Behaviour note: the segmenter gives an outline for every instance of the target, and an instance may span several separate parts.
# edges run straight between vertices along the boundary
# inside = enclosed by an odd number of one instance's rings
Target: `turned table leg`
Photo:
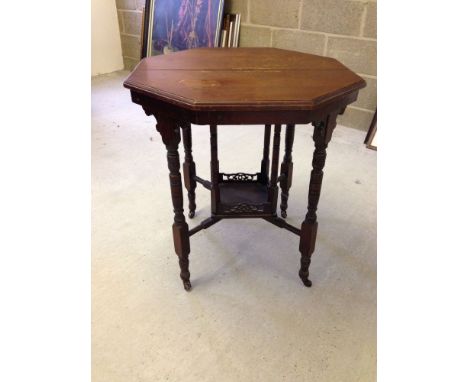
[[[180,171],[180,163],[179,159],[178,146],[180,142],[180,130],[178,124],[172,120],[161,117],[158,118],[157,129],[160,133],[167,150],[167,158],[172,201],[174,211],[173,236],[175,251],[179,258],[180,274],[185,290],[189,291],[191,288],[189,266],[189,259],[190,247],[188,227],[183,211],[183,194],[182,181]]]
[[[189,207],[189,218],[193,218],[195,214],[196,206],[195,198],[196,180],[195,181],[196,173],[196,168],[195,164],[193,160],[192,151],[192,139],[191,124],[186,124],[182,126],[182,135],[185,153],[185,158],[183,166],[184,181],[185,187],[188,193]]]
[[[308,195],[308,204],[306,216],[301,226],[299,250],[301,254],[301,266],[299,271],[299,275],[305,286],[309,287],[313,284],[309,279],[309,268],[311,260],[311,256],[314,251],[318,226],[316,213],[319,200],[323,175],[323,170],[326,158],[326,149],[331,137],[332,132],[336,125],[336,121],[337,113],[332,113],[326,117],[325,121],[321,121],[314,123],[315,127],[313,137],[315,147],[312,164],[313,168],[311,172]]]
[[[210,136],[211,156],[211,160],[210,164],[211,168],[211,200],[212,214],[216,214],[218,205],[220,201],[219,178],[219,169],[218,150],[217,129],[217,125],[213,124],[214,125],[210,125]]]
[[[261,162],[260,181],[264,184],[268,184],[269,174],[269,168],[270,164],[269,155],[270,148],[271,132],[271,125],[265,125],[264,134],[263,157]]]
[[[278,195],[278,176],[279,154],[280,140],[281,128],[281,124],[276,124],[274,129],[273,144],[273,148],[272,159],[270,180],[268,189],[269,193],[269,200],[271,204],[273,212],[276,216],[277,201]]]
[[[281,210],[281,216],[284,218],[288,217],[286,212],[288,205],[289,190],[291,186],[292,182],[293,169],[292,154],[292,148],[294,140],[295,129],[295,125],[288,124],[286,128],[285,139],[285,152],[282,164],[281,165],[281,179],[280,183],[281,191],[281,202],[280,206]]]

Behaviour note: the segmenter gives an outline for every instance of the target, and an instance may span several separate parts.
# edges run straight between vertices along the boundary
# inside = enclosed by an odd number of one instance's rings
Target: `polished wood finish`
[[[196,168],[195,164],[193,160],[192,151],[192,141],[191,124],[185,124],[182,128],[182,134],[185,153],[185,159],[183,167],[184,179],[184,183],[188,193],[189,205],[189,218],[193,218],[195,214],[196,206],[195,198],[196,180]]]
[[[174,211],[173,236],[175,251],[179,258],[179,263],[181,271],[180,276],[183,282],[184,287],[188,292],[191,288],[189,266],[189,261],[188,256],[190,252],[190,246],[188,230],[188,226],[185,220],[183,206],[183,200],[182,183],[180,171],[180,163],[178,151],[178,147],[180,140],[180,134],[179,127],[174,120],[163,118],[158,118],[157,129],[161,134],[163,141],[167,149],[167,159],[169,171],[169,177],[172,200]]]
[[[320,196],[323,174],[323,170],[326,158],[326,149],[332,135],[333,130],[336,126],[336,119],[339,112],[335,112],[328,115],[325,121],[314,122],[315,127],[313,137],[315,148],[313,155],[312,168],[309,185],[307,213],[301,227],[300,241],[299,248],[301,255],[301,266],[299,275],[305,286],[310,287],[313,283],[308,279],[309,273],[310,258],[314,250],[318,225],[317,220],[317,209]]]
[[[219,164],[218,157],[217,134],[217,125],[210,125],[210,133],[211,155],[211,199],[212,213],[215,214],[220,200],[220,192],[218,184],[219,182]]]
[[[125,86],[156,99],[192,110],[260,110],[313,110],[322,103],[334,99],[364,86],[365,81],[335,59],[273,48],[238,48],[234,50],[226,49],[198,48],[179,52],[174,54],[149,57],[142,60],[125,82]]]
[[[288,217],[286,212],[288,205],[287,203],[289,195],[289,190],[292,184],[293,169],[292,154],[292,149],[294,140],[295,130],[295,125],[290,124],[286,126],[285,141],[285,152],[283,160],[281,167],[281,177],[280,181],[281,193],[281,203],[280,207],[281,211],[281,216],[284,218]]]
[[[269,178],[270,159],[269,158],[270,145],[271,135],[271,125],[265,125],[264,133],[264,137],[263,156],[261,163],[261,177],[260,181],[264,184],[268,184]]]
[[[212,187],[211,182],[203,179],[195,175],[194,179],[196,179],[194,180],[202,185],[202,186],[211,191]]]
[[[269,191],[269,195],[268,199],[271,204],[275,207],[275,214],[276,212],[276,207],[278,195],[278,173],[279,157],[280,139],[281,129],[281,125],[276,124],[274,129],[273,144],[273,148],[272,159],[270,180],[268,189]]]
[[[211,216],[203,221],[197,226],[189,230],[189,236],[191,236],[200,231],[201,230],[206,229],[213,225],[221,220],[221,218]]]
[[[359,90],[365,86],[365,81],[334,59],[271,48],[241,48],[237,49],[197,49],[143,59],[123,84],[130,89],[133,102],[141,105],[147,115],[154,115],[157,120],[157,128],[167,149],[167,157],[174,215],[173,234],[175,251],[179,258],[180,274],[185,290],[191,289],[189,268],[190,236],[226,218],[260,218],[299,236],[299,251],[301,255],[299,275],[305,286],[311,286],[309,271],[311,256],[314,251],[317,232],[317,210],[320,194],[327,147],[336,124],[337,115],[344,112],[346,106],[355,101]],[[220,172],[219,166],[217,136],[219,124],[265,124],[262,160],[259,173],[240,173],[229,174]],[[300,229],[277,216],[278,182],[281,189],[281,215],[285,218],[293,170],[292,154],[295,125],[311,123],[314,127],[313,139],[315,145],[309,187],[307,212]],[[211,191],[211,216],[189,231],[183,212],[183,194],[178,149],[181,138],[181,129],[185,152],[183,171],[188,196],[189,217],[193,217],[196,209],[195,198],[196,182]],[[210,125],[211,182],[197,176],[192,154],[191,124]],[[286,124],[284,155],[278,175],[281,126]],[[270,156],[271,125],[274,125],[271,165]]]
[[[291,225],[284,220],[276,216],[269,216],[271,217],[266,217],[263,219],[281,228],[282,228],[286,229],[295,234],[300,236],[301,230]]]

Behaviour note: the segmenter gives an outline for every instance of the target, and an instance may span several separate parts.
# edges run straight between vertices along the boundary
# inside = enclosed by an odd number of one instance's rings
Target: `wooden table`
[[[131,90],[132,101],[142,106],[146,114],[155,116],[159,132],[166,147],[172,200],[174,211],[173,240],[181,271],[180,276],[187,291],[191,289],[189,268],[190,236],[224,219],[231,218],[260,218],[300,236],[299,249],[301,255],[299,275],[305,286],[310,287],[309,272],[310,258],[314,251],[317,231],[317,210],[326,156],[326,149],[336,125],[337,116],[345,111],[346,106],[357,99],[358,91],[366,85],[363,79],[334,59],[273,48],[202,48],[143,59],[125,81],[124,86]],[[227,174],[219,171],[217,136],[217,125],[265,125],[263,155],[259,172],[254,174],[239,173]],[[292,151],[296,124],[310,124],[314,126],[313,139],[315,144],[309,187],[307,212],[300,229],[286,223],[288,195],[293,173]],[[211,158],[211,182],[197,176],[192,153],[191,123],[210,126]],[[196,209],[195,191],[197,183],[211,191],[211,216],[190,230],[184,215],[182,182],[178,149],[182,134],[185,153],[183,167],[184,183],[188,193],[188,217],[193,218]],[[278,175],[281,125],[286,125],[284,157]],[[281,189],[281,218],[277,216],[278,182]],[[270,151],[271,125],[274,125],[272,154],[270,174]]]

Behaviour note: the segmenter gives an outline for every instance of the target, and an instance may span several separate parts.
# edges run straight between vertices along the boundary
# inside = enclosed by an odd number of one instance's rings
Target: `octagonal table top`
[[[361,89],[367,85],[363,79],[335,59],[314,55],[273,48],[198,48],[164,55],[148,57],[142,60],[124,82],[124,86],[135,92],[187,109],[197,111],[224,110],[271,110],[279,108],[283,110],[312,110],[324,103]]]

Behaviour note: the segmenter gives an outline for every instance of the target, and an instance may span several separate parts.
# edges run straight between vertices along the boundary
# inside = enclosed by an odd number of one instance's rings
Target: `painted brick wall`
[[[257,46],[275,47],[334,57],[363,77],[367,83],[367,87],[361,91],[358,100],[347,109],[344,115],[340,117],[339,124],[363,130],[368,129],[376,107],[377,88],[376,53],[377,48],[376,33],[376,1],[358,0],[225,0],[225,12],[242,13],[242,24],[240,38],[240,46],[250,47]],[[132,69],[139,60],[140,52],[140,30],[144,0],[116,0],[118,13],[125,69]]]

